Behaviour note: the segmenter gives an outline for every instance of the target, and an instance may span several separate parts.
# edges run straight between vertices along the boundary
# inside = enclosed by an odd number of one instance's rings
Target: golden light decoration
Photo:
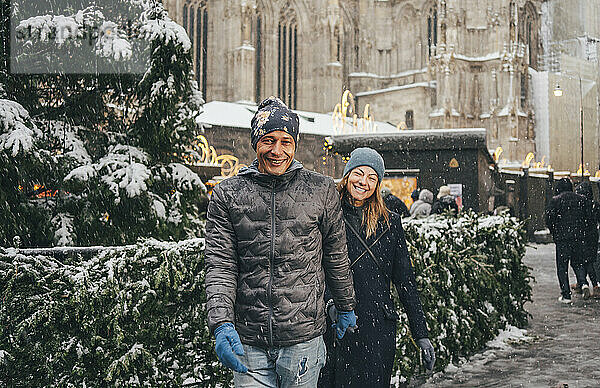
[[[218,155],[218,154],[214,147],[209,145],[208,141],[204,135],[198,135],[192,143],[191,150],[196,152],[200,157],[195,157],[191,155],[185,155],[184,158],[188,164],[196,166],[205,165],[221,167],[221,175],[227,178],[236,175],[242,167],[246,167],[246,165],[239,162],[238,158],[232,155],[224,154],[226,155]]]
[[[524,168],[528,168],[529,167],[532,160],[534,160],[535,156],[534,153],[530,152],[531,153],[528,153],[522,165]]]
[[[348,132],[346,129],[347,119],[351,119],[351,133],[362,132],[376,132],[377,126],[374,120],[370,104],[366,104],[363,113],[363,117],[359,119],[359,118],[355,112],[356,109],[353,95],[349,90],[345,90],[342,96],[341,101],[335,105],[332,116],[334,134],[342,134]]]
[[[498,146],[494,152],[493,154],[493,158],[496,163],[497,163],[503,151],[502,147]]]

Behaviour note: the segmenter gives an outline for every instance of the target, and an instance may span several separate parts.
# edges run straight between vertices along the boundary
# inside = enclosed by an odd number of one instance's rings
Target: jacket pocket
[[[397,321],[399,320],[399,316],[395,308],[394,308],[390,306],[386,303],[384,303],[383,305],[382,303],[382,308],[385,319],[390,320]]]

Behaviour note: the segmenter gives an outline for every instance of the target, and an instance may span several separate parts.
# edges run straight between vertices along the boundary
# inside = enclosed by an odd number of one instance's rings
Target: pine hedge
[[[207,387],[230,386],[232,374],[221,367],[213,352],[213,343],[206,325],[204,282],[204,239],[193,239],[177,243],[148,240],[132,246],[107,249],[91,258],[72,257],[60,259],[44,256],[26,256],[11,248],[0,251],[0,386],[80,387],[85,386],[196,386]],[[523,327],[528,321],[522,304],[531,299],[530,274],[522,262],[525,250],[525,232],[522,224],[507,216],[480,216],[468,213],[458,218],[437,217],[409,222],[405,224],[433,344],[438,355],[437,370],[480,349],[508,324]],[[399,324],[396,366],[397,375],[407,379],[419,372],[418,351],[407,332],[406,317]]]

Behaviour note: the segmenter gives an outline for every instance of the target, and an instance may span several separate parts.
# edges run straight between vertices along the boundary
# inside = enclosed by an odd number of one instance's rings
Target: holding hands
[[[223,365],[237,372],[244,373],[248,371],[247,367],[240,362],[236,355],[243,356],[244,354],[244,350],[239,336],[232,323],[224,323],[217,328],[214,333],[216,341],[215,348],[218,358]]]
[[[336,335],[338,339],[343,338],[347,330],[353,332],[357,327],[357,318],[354,311],[345,312],[341,312],[337,311],[336,306],[332,304],[329,308],[327,312],[334,325],[333,325],[336,331]]]

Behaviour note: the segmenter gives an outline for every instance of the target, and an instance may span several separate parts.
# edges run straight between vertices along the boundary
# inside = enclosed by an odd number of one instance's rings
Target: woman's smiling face
[[[362,206],[365,200],[372,196],[378,185],[379,179],[375,170],[368,166],[360,166],[355,168],[349,173],[346,188],[353,200],[355,206]]]

